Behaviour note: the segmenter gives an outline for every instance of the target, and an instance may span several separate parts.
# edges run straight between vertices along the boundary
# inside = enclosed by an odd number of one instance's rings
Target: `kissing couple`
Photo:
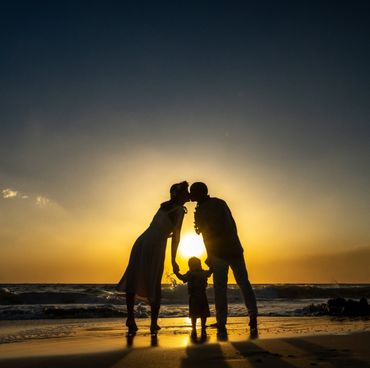
[[[228,309],[227,296],[228,267],[232,269],[235,279],[242,293],[250,319],[249,324],[251,334],[257,332],[257,308],[255,295],[249,281],[241,243],[238,236],[236,224],[229,208],[224,200],[209,196],[206,184],[199,182],[193,183],[188,191],[189,184],[184,181],[171,186],[169,200],[161,204],[148,228],[141,234],[132,247],[128,265],[116,289],[125,293],[127,308],[127,318],[126,325],[130,333],[135,333],[138,329],[135,322],[134,309],[135,299],[143,300],[151,306],[151,323],[150,328],[151,334],[156,334],[160,328],[157,323],[159,313],[161,297],[161,281],[163,272],[167,239],[171,237],[171,257],[174,274],[179,274],[179,267],[176,261],[176,257],[183,219],[187,211],[184,205],[188,200],[197,202],[194,218],[195,232],[202,234],[207,253],[206,263],[213,274],[213,281],[215,301],[217,328],[219,334],[226,334],[226,326]]]

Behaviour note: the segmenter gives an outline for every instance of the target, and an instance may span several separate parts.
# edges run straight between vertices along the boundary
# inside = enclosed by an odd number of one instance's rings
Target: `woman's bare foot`
[[[131,318],[126,320],[126,326],[128,327],[129,331],[129,333],[135,333],[138,329],[138,328],[134,319],[132,318],[131,320]]]

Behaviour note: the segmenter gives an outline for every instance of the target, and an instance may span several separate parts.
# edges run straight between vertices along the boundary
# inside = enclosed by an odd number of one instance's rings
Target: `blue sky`
[[[215,194],[228,200],[236,214],[243,240],[249,244],[252,255],[295,253],[303,257],[317,253],[367,249],[369,245],[370,70],[369,21],[369,2],[333,1],[197,1],[121,2],[115,1],[10,1],[1,3],[0,37],[2,56],[0,60],[0,188],[2,195],[0,202],[1,246],[9,262],[26,249],[40,246],[40,255],[47,249],[52,259],[60,231],[68,236],[61,247],[84,246],[92,240],[70,224],[108,234],[114,255],[126,253],[135,237],[150,219],[157,203],[164,199],[170,183],[184,179],[207,181]],[[37,264],[35,260],[29,267],[31,275]],[[107,258],[102,274],[111,260]],[[125,232],[127,224],[134,225]]]

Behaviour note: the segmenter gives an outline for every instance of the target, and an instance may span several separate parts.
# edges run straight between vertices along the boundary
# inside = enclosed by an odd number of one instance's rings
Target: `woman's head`
[[[200,270],[202,269],[201,264],[201,262],[199,258],[196,257],[192,257],[188,260],[188,264],[189,268],[191,271]]]
[[[188,182],[184,181],[183,182],[177,183],[172,185],[170,189],[170,194],[171,200],[182,205],[190,200],[190,196],[188,190],[189,185]]]

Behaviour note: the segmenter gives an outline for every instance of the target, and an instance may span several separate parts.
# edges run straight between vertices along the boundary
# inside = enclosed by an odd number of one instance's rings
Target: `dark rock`
[[[304,313],[307,314],[319,316],[319,315],[342,316],[349,316],[353,317],[360,316],[370,316],[370,307],[366,298],[362,298],[358,301],[350,299],[345,299],[340,297],[338,298],[329,299],[327,303],[317,304],[312,304],[304,309]]]
[[[350,316],[365,316],[370,314],[370,309],[366,298],[361,298],[359,302],[351,299],[335,298],[337,299],[329,299],[328,304],[328,309],[329,315]]]

